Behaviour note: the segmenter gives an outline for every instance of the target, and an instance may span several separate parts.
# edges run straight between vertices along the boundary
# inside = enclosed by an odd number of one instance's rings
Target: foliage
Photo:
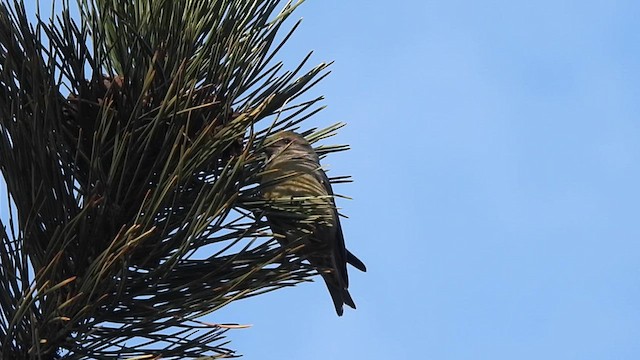
[[[276,34],[298,4],[289,2],[279,9],[279,1],[190,0],[178,1],[126,0],[83,0],[78,3],[79,14],[74,16],[67,0],[53,18],[29,21],[23,2],[4,0],[0,6],[0,167],[6,184],[8,217],[2,222],[0,257],[0,358],[146,358],[229,357],[235,354],[224,346],[223,333],[234,325],[207,324],[196,319],[233,301],[308,280],[313,271],[287,250],[276,245],[263,219],[258,182],[262,165],[262,143],[269,132],[292,127],[319,111],[318,98],[302,101],[297,98],[328,73],[324,63],[303,72],[309,55],[291,72],[273,59],[299,23],[281,39]],[[330,135],[338,126],[306,135],[314,141]],[[342,150],[346,147],[327,147],[322,153]]]

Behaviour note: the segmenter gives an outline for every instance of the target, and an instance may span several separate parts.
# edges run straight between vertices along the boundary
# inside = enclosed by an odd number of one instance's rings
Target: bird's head
[[[312,157],[316,162],[317,156],[314,150],[308,141],[303,136],[291,131],[280,131],[268,137],[265,141],[265,151],[269,159],[272,159],[276,157],[291,158],[307,158]]]

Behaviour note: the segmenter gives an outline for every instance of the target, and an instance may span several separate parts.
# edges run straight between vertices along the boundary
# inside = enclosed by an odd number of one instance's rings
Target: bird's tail
[[[323,272],[322,275],[333,301],[336,312],[338,316],[342,316],[343,312],[343,306],[345,304],[354,309],[357,308],[347,288],[340,285],[342,281],[338,281],[337,275],[334,270],[328,272]]]
[[[323,256],[311,256],[309,259],[310,262],[321,275],[325,283],[332,298],[337,315],[342,317],[343,311],[343,305],[347,305],[355,310],[356,306],[348,290],[349,284],[347,270],[347,262],[362,271],[366,271],[366,267],[363,262],[350,252],[346,251],[345,255],[340,256],[340,252],[329,257]]]

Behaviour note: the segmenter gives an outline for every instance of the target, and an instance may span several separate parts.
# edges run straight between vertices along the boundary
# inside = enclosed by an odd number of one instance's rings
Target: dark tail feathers
[[[331,274],[322,274],[334,304],[335,309],[338,316],[343,316],[343,305],[345,304],[353,309],[357,308],[348,290],[346,289],[342,289],[336,286],[335,285],[333,280],[328,278],[331,276]]]

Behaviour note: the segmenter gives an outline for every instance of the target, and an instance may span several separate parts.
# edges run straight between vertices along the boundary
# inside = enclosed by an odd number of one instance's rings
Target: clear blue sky
[[[234,303],[211,316],[208,321],[254,324],[250,329],[229,331],[230,346],[250,359],[369,359],[474,359],[584,359],[640,359],[640,146],[640,3],[636,1],[464,1],[460,0],[404,2],[309,0],[293,16],[306,18],[282,56],[290,68],[309,50],[315,50],[314,61],[336,60],[332,75],[315,90],[326,95],[328,107],[309,124],[324,125],[343,120],[349,124],[333,142],[351,144],[354,150],[327,158],[331,175],[352,174],[356,183],[338,186],[337,190],[355,199],[338,203],[351,218],[342,222],[347,244],[370,267],[367,274],[351,271],[351,289],[359,309],[337,317],[323,283],[317,282]]]
[[[349,124],[335,141],[350,143],[354,150],[327,158],[332,174],[352,174],[356,183],[337,187],[355,200],[339,202],[351,219],[342,221],[348,246],[368,264],[369,273],[351,272],[351,290],[359,309],[337,318],[321,281],[232,304],[217,315],[218,320],[251,323],[254,328],[231,332],[232,346],[251,359],[438,359],[520,359],[640,359],[640,55],[640,1],[405,1],[401,2],[310,0],[299,9],[296,18],[304,17],[302,28],[285,52],[291,64],[306,50],[314,48],[316,61],[335,60],[334,72],[320,87],[329,107],[314,120],[321,125],[343,120]]]

